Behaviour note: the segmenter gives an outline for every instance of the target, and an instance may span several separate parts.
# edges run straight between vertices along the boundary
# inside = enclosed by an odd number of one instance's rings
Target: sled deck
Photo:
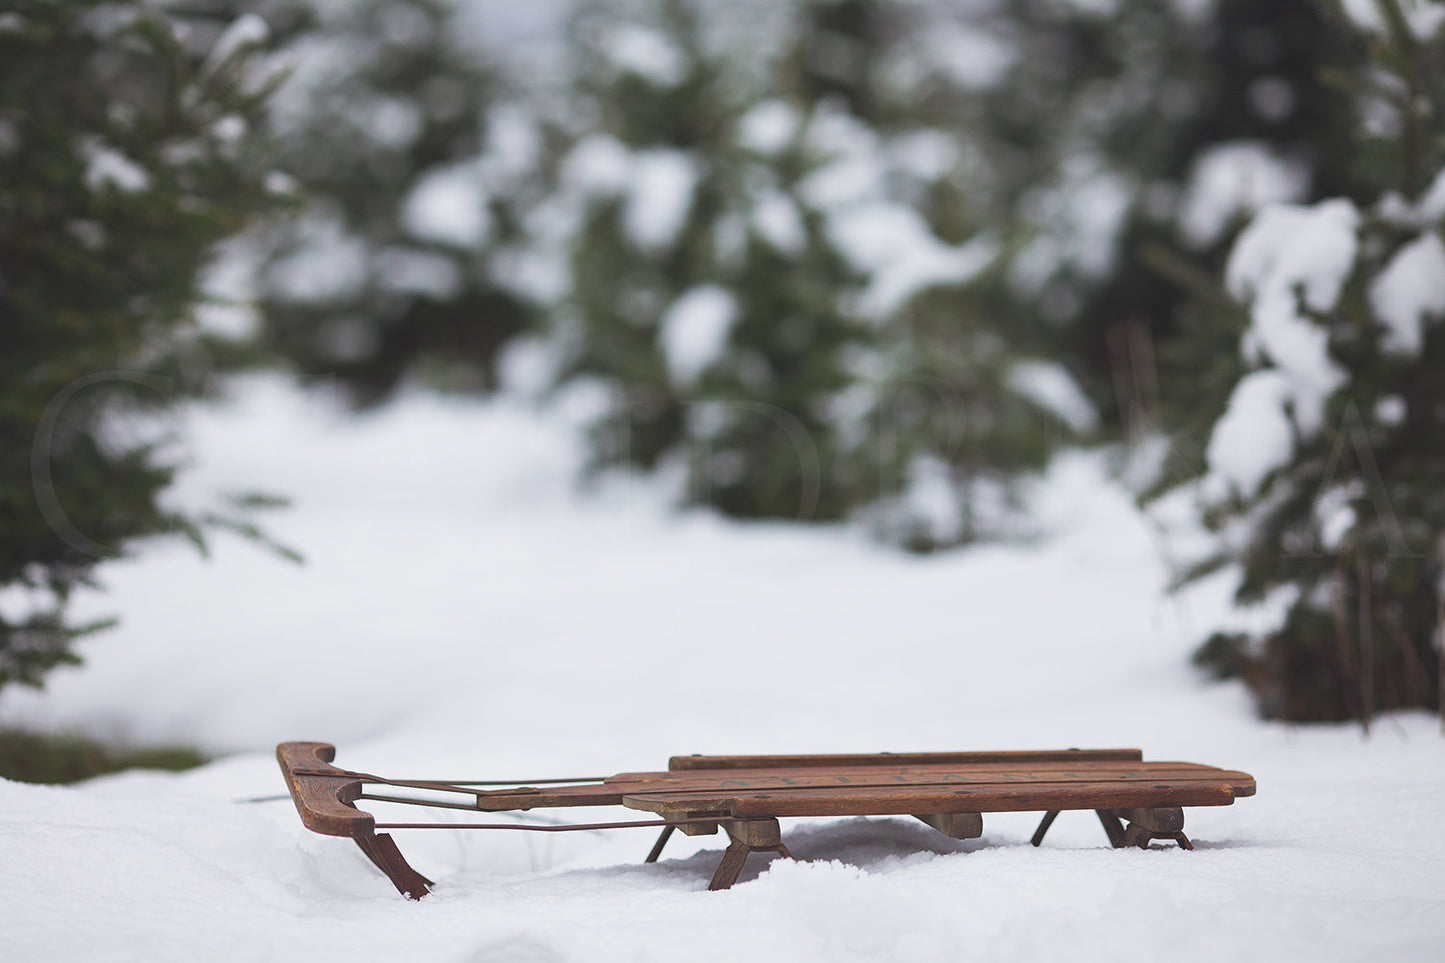
[[[781,836],[781,817],[912,815],[949,838],[979,838],[985,813],[1041,811],[1045,814],[1031,841],[1037,847],[1062,810],[1095,811],[1112,846],[1147,848],[1153,839],[1172,840],[1185,850],[1194,848],[1183,830],[1185,807],[1226,805],[1255,792],[1255,779],[1246,773],[1186,762],[1145,762],[1138,749],[756,756],[674,756],[666,771],[621,773],[604,777],[547,778],[522,782],[396,779],[334,767],[335,747],[320,742],[287,742],[277,746],[277,757],[303,824],[315,833],[351,838],[406,898],[421,899],[434,885],[408,865],[389,832],[426,829],[463,829],[550,832],[653,827],[661,832],[646,861],[655,863],[674,830],[689,835],[726,834],[729,843],[709,889],[726,889],[736,881],[750,852],[775,852],[791,858]],[[355,804],[369,801],[485,814],[571,807],[619,806],[651,817],[602,823],[531,822],[381,822]]]

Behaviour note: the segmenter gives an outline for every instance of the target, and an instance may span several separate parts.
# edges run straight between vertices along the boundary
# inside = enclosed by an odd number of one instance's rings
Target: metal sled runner
[[[751,852],[789,853],[781,838],[779,818],[811,816],[912,815],[947,836],[960,840],[981,837],[983,813],[1041,811],[1046,813],[1031,841],[1037,847],[1061,810],[1094,810],[1113,847],[1147,846],[1154,839],[1172,840],[1185,849],[1194,848],[1183,831],[1183,807],[1228,805],[1255,792],[1255,779],[1246,773],[1185,762],[1144,762],[1138,749],[784,756],[676,756],[667,771],[533,780],[528,783],[389,778],[334,767],[335,747],[325,743],[289,742],[277,747],[277,757],[303,824],[316,833],[351,838],[405,897],[419,900],[434,885],[407,863],[387,830],[484,829],[548,832],[653,827],[662,830],[646,861],[655,862],[675,829],[692,836],[726,832],[730,842],[710,885],[714,891],[732,886]],[[381,822],[354,804],[366,800],[482,813],[615,805],[656,816],[648,819],[579,824]]]

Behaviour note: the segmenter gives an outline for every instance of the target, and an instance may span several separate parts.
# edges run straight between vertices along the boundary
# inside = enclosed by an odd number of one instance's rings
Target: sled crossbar
[[[982,833],[983,813],[1038,811],[1046,813],[1031,841],[1038,847],[1060,811],[1094,810],[1113,848],[1146,847],[1155,839],[1173,840],[1186,850],[1194,847],[1183,831],[1183,806],[1221,806],[1255,793],[1254,778],[1245,773],[1185,762],[1145,762],[1138,749],[991,752],[671,757],[667,772],[625,772],[605,777],[549,778],[520,783],[492,780],[395,779],[334,767],[335,747],[320,742],[288,742],[277,747],[277,757],[303,825],[315,833],[351,838],[405,897],[420,900],[434,884],[411,868],[386,830],[473,829],[559,832],[658,827],[662,831],[646,860],[655,863],[676,828],[688,835],[728,834],[729,845],[709,887],[715,890],[732,886],[751,852],[790,854],[781,839],[778,818],[810,816],[911,815],[952,839],[978,838]],[[522,812],[531,822],[379,822],[357,800],[482,813]],[[531,810],[619,805],[657,818],[596,823],[538,820]],[[370,785],[430,794],[426,796],[367,791]]]

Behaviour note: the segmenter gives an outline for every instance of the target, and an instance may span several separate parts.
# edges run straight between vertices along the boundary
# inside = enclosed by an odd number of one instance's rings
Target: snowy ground
[[[291,493],[299,505],[269,526],[309,556],[297,569],[240,544],[221,544],[210,565],[178,546],[108,570],[109,593],[86,605],[123,614],[124,628],[88,642],[86,667],[56,674],[47,693],[0,696],[0,721],[194,742],[232,754],[189,775],[126,774],[67,789],[0,783],[0,924],[6,959],[605,961],[723,960],[1322,959],[1439,960],[1445,940],[1445,756],[1436,722],[1420,714],[1383,719],[1368,742],[1352,727],[1300,729],[1255,722],[1240,691],[1202,684],[1186,667],[1188,648],[1224,609],[1228,585],[1218,580],[1181,601],[1163,598],[1159,544],[1091,457],[1064,458],[1037,498],[1047,542],[918,560],[878,549],[857,531],[726,525],[704,513],[669,513],[653,485],[612,485],[580,498],[571,481],[578,456],[557,422],[506,402],[476,408],[420,399],[354,422],[261,381],[234,407],[197,416],[189,428],[200,457],[186,489],[265,487]],[[754,857],[733,891],[704,891],[719,854],[717,837],[675,838],[663,863],[641,865],[652,834],[397,834],[412,862],[441,885],[420,905],[403,901],[350,844],[305,833],[288,801],[243,802],[284,790],[270,748],[284,738],[336,741],[341,765],[399,774],[523,777],[661,768],[669,754],[1141,746],[1149,758],[1200,761],[1254,773],[1260,793],[1231,807],[1188,812],[1197,850],[1110,851],[1093,816],[1065,813],[1039,851],[1026,844],[1036,816],[986,816],[983,839],[957,844],[908,819],[785,821],[796,863]]]

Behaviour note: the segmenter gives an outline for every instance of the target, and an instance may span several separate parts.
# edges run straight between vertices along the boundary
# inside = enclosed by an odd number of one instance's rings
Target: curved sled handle
[[[355,838],[373,834],[375,821],[372,816],[355,808],[352,804],[362,792],[363,781],[330,764],[336,753],[334,745],[317,742],[287,742],[277,746],[276,754],[293,801],[306,828],[320,834]]]
[[[388,834],[375,834],[375,820],[372,815],[356,809],[353,803],[362,793],[363,779],[331,765],[336,753],[334,745],[317,742],[289,742],[278,745],[276,755],[294,803],[305,827],[319,834],[352,838],[363,852],[393,883],[403,896],[416,900],[427,894],[433,884],[410,867]]]

